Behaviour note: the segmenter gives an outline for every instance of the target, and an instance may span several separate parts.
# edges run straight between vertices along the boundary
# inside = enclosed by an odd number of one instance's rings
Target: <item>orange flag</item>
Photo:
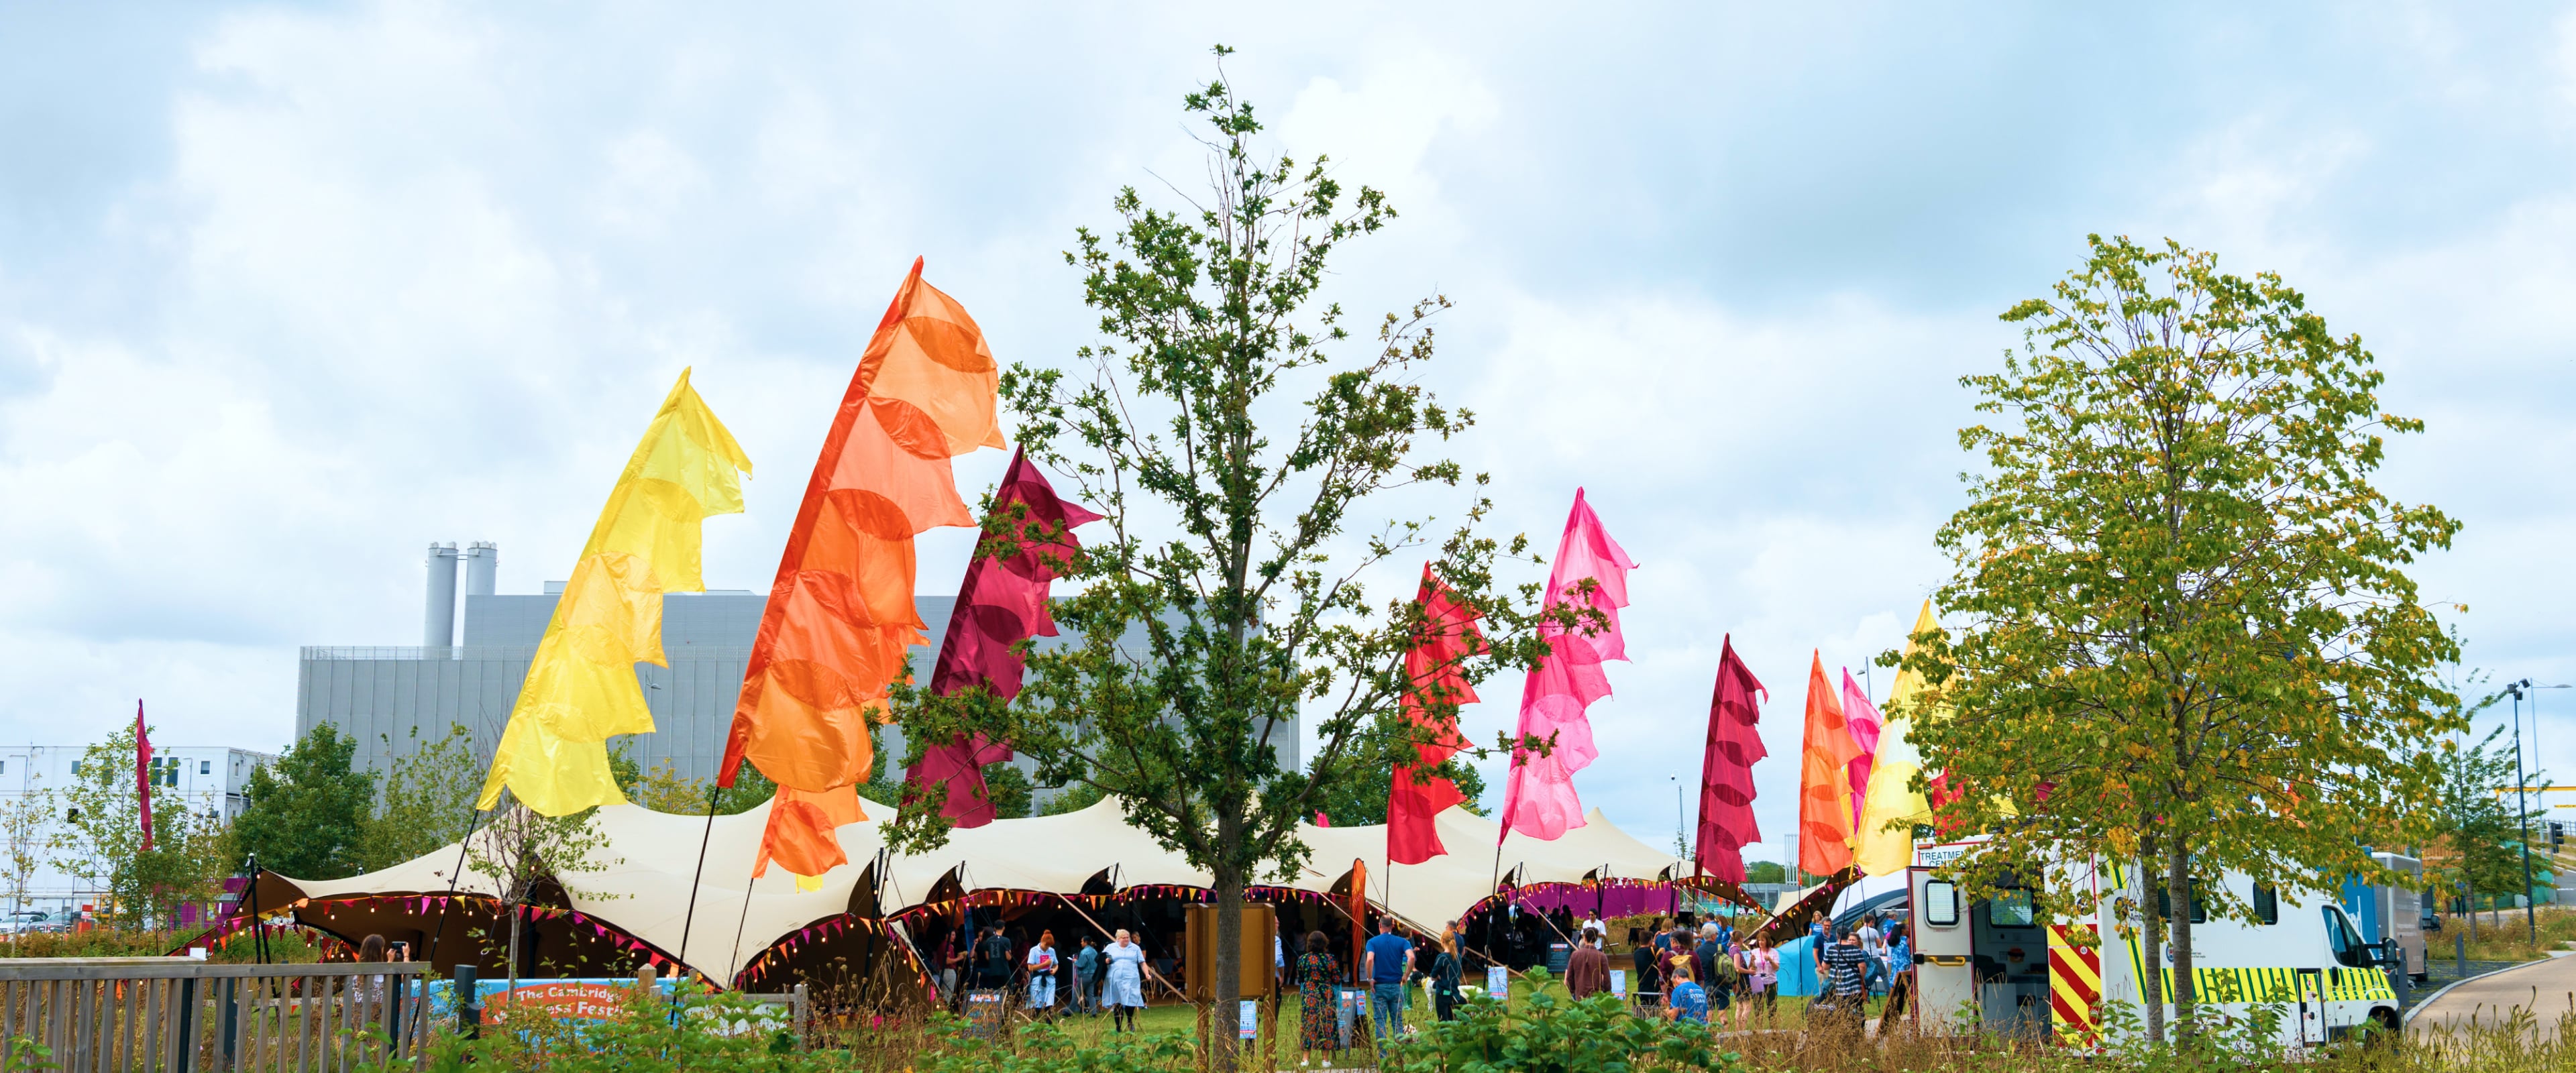
[[[745,759],[778,784],[755,875],[773,861],[808,879],[848,860],[834,834],[836,827],[866,818],[853,788],[867,779],[874,757],[868,726],[885,718],[889,684],[907,669],[907,647],[929,642],[914,605],[914,536],[932,527],[976,524],[955,489],[950,459],[982,446],[1003,447],[996,414],[997,366],[975,322],[957,302],[923,281],[918,258],[864,352],[827,435],[786,546],[748,663],[718,781],[730,787]]]
[[[1825,677],[1819,652],[1814,655],[1807,692],[1801,771],[1799,868],[1815,876],[1836,874],[1853,864],[1850,846],[1852,815],[1849,763],[1863,753],[1849,731],[1833,684]]]

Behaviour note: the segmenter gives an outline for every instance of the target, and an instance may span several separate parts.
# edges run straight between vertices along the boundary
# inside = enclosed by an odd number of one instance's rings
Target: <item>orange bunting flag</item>
[[[950,459],[981,447],[1003,447],[996,411],[998,368],[977,325],[957,302],[922,280],[918,258],[867,346],[831,424],[786,545],[746,669],[718,782],[730,787],[746,759],[780,786],[758,856],[757,875],[773,860],[800,877],[800,887],[847,860],[834,829],[866,818],[854,788],[868,779],[874,756],[868,728],[885,720],[889,685],[907,671],[908,647],[929,642],[914,604],[915,536],[935,526],[973,526],[975,521],[956,491]]]
[[[1849,764],[1863,753],[1849,731],[1834,685],[1825,677],[1819,652],[1814,655],[1807,692],[1801,769],[1799,869],[1820,877],[1841,872],[1852,864],[1850,843],[1853,818]]]

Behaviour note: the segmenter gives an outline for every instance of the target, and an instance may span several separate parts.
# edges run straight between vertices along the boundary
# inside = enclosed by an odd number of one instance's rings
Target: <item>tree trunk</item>
[[[2193,976],[2192,917],[2188,846],[2178,835],[2166,846],[2167,862],[2166,886],[2174,914],[2171,921],[2174,976],[2175,1037],[2177,1043],[2190,1043],[2196,1032],[2195,1008],[2197,997]]]
[[[2156,885],[2155,861],[2151,839],[2141,849],[2136,861],[2137,889],[2143,921],[2142,934],[2143,971],[2138,982],[2144,1015],[2146,1037],[2150,1043],[2162,1043],[2166,1039],[2162,965],[2162,918],[2152,894]]]
[[[1239,1066],[1237,1030],[1240,989],[1245,878],[1243,869],[1221,865],[1214,874],[1215,920],[1214,952],[1209,967],[1211,1000],[1210,1067],[1218,1073],[1233,1073]]]
[[[503,911],[509,914],[508,963],[507,971],[508,989],[507,996],[515,997],[520,960],[522,920],[517,905],[503,906]]]

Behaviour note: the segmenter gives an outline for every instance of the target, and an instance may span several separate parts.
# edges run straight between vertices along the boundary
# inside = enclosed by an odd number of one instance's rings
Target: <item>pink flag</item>
[[[153,824],[150,786],[151,748],[145,723],[143,700],[138,699],[136,720],[137,758],[136,774],[141,823],[142,849],[148,851],[153,849]]]
[[[1419,864],[1448,852],[1438,838],[1436,815],[1466,800],[1462,791],[1448,778],[1422,775],[1469,745],[1457,731],[1458,707],[1478,701],[1462,662],[1482,649],[1483,639],[1476,626],[1477,612],[1460,602],[1426,562],[1417,601],[1424,619],[1404,660],[1408,684],[1402,695],[1404,716],[1417,737],[1412,761],[1396,763],[1391,781],[1387,822],[1387,843],[1390,863]]]
[[[1883,720],[1865,692],[1844,667],[1842,674],[1842,703],[1848,733],[1860,749],[1860,754],[1846,765],[1850,774],[1854,829],[1858,830],[1870,772],[1873,766]]]
[[[1758,731],[1759,700],[1767,700],[1767,690],[1732,651],[1730,635],[1723,641],[1705,745],[1697,840],[1693,859],[1696,867],[1723,880],[1741,883],[1747,878],[1740,852],[1742,846],[1760,841],[1761,834],[1751,805],[1756,794],[1750,768],[1768,754]]]
[[[1031,637],[1058,635],[1048,607],[1050,584],[1066,570],[1079,545],[1071,530],[1100,516],[1059,499],[1045,474],[1018,452],[1000,484],[950,618],[930,684],[931,691],[943,697],[980,684],[1005,701],[1016,697],[1022,687],[1026,660],[1012,646]],[[924,788],[946,782],[942,814],[960,828],[981,827],[996,818],[981,768],[1013,757],[1010,745],[974,736],[931,748],[907,774],[907,786]]]
[[[1589,704],[1612,693],[1602,663],[1626,657],[1616,610],[1628,604],[1626,574],[1636,566],[1608,534],[1578,488],[1548,585],[1546,608],[1572,607],[1583,613],[1572,627],[1552,622],[1541,624],[1540,633],[1551,649],[1528,674],[1521,700],[1518,737],[1555,743],[1545,756],[1521,747],[1514,750],[1502,820],[1503,834],[1516,830],[1530,837],[1550,841],[1585,823],[1571,776],[1598,757],[1586,711]],[[1575,591],[1586,579],[1597,583],[1588,593]]]

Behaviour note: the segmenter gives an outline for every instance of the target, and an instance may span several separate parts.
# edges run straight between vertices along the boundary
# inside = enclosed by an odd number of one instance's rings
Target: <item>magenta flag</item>
[[[1767,691],[1731,649],[1731,634],[1723,640],[1707,731],[1694,862],[1698,869],[1726,881],[1742,883],[1746,877],[1740,849],[1762,839],[1752,806],[1756,794],[1751,768],[1768,754],[1758,732],[1759,703],[1767,700]]]
[[[1026,659],[1012,646],[1031,637],[1058,635],[1047,604],[1051,582],[1063,574],[1080,545],[1071,530],[1100,516],[1059,498],[1042,471],[1017,452],[997,491],[957,597],[930,684],[931,692],[945,697],[980,684],[1005,701],[1016,697],[1022,687]],[[926,749],[923,759],[906,773],[907,786],[922,793],[943,781],[947,786],[941,813],[959,828],[981,827],[996,818],[981,767],[1012,758],[1010,746],[976,735]]]
[[[1844,667],[1842,671],[1842,702],[1847,730],[1861,752],[1846,765],[1851,778],[1854,831],[1857,831],[1866,797],[1869,775],[1872,769],[1884,720],[1872,704],[1867,694]]]
[[[136,774],[141,823],[142,849],[148,851],[153,849],[153,824],[150,783],[151,751],[144,715],[144,702],[138,698],[136,719],[137,759]]]
[[[1518,732],[1520,739],[1555,740],[1552,750],[1544,754],[1515,747],[1502,819],[1502,835],[1514,832],[1549,841],[1585,823],[1571,777],[1598,757],[1586,711],[1589,704],[1612,693],[1602,663],[1626,657],[1617,611],[1628,604],[1627,573],[1636,565],[1607,533],[1579,488],[1561,541],[1545,599],[1547,608],[1571,607],[1603,616],[1598,623],[1587,613],[1573,626],[1543,622],[1539,632],[1551,649],[1527,675],[1520,706]],[[1588,594],[1576,591],[1586,579],[1597,583]]]

